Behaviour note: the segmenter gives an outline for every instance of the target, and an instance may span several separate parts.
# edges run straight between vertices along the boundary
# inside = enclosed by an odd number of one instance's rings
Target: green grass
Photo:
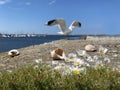
[[[16,71],[11,72],[2,72],[0,75],[0,90],[120,90],[120,74],[118,71],[114,70],[114,71],[110,68],[106,67],[102,67],[97,69],[93,68],[88,68],[85,73],[80,73],[76,75],[74,74],[63,75],[59,72],[57,72],[51,71],[51,68],[49,66],[45,65],[44,66],[40,64],[38,68],[34,69],[33,66],[30,66],[26,68],[22,68]]]

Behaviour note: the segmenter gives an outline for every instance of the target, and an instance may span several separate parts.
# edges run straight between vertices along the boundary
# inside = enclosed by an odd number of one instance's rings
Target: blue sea
[[[44,35],[46,36],[34,37],[0,37],[0,53],[3,52],[4,52],[8,51],[12,49],[17,49],[30,46],[32,45],[36,45],[43,44],[44,43],[53,41],[63,39],[79,39],[83,36],[79,35],[72,35],[68,36],[58,35]]]

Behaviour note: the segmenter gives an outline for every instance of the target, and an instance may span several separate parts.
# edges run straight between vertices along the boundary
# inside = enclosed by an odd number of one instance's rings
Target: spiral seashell
[[[58,48],[56,48],[56,49],[50,52],[51,56],[53,59],[54,60],[60,60],[65,59],[66,56],[65,55],[64,51],[62,49]]]

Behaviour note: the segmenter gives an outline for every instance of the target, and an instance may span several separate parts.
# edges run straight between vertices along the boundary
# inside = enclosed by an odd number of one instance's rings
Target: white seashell
[[[91,52],[96,51],[96,49],[94,45],[89,45],[91,44],[85,46],[85,50]]]
[[[17,50],[15,49],[13,49],[9,51],[8,54],[8,55],[12,57],[17,56],[21,53]]]
[[[51,56],[54,60],[56,60],[59,59],[57,60],[65,59],[66,55],[65,57],[65,54],[62,49],[56,48],[56,49],[50,52]]]

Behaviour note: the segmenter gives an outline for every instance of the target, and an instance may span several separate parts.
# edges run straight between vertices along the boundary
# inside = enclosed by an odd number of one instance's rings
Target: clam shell
[[[8,52],[8,55],[12,57],[17,56],[21,53],[17,50],[15,49],[11,50]]]
[[[50,52],[51,56],[53,59],[54,60],[61,60],[65,58],[66,57],[64,51],[62,49],[58,48],[56,48],[56,49]]]
[[[97,50],[95,46],[90,44],[89,44],[85,46],[85,50],[91,52],[93,52]]]

